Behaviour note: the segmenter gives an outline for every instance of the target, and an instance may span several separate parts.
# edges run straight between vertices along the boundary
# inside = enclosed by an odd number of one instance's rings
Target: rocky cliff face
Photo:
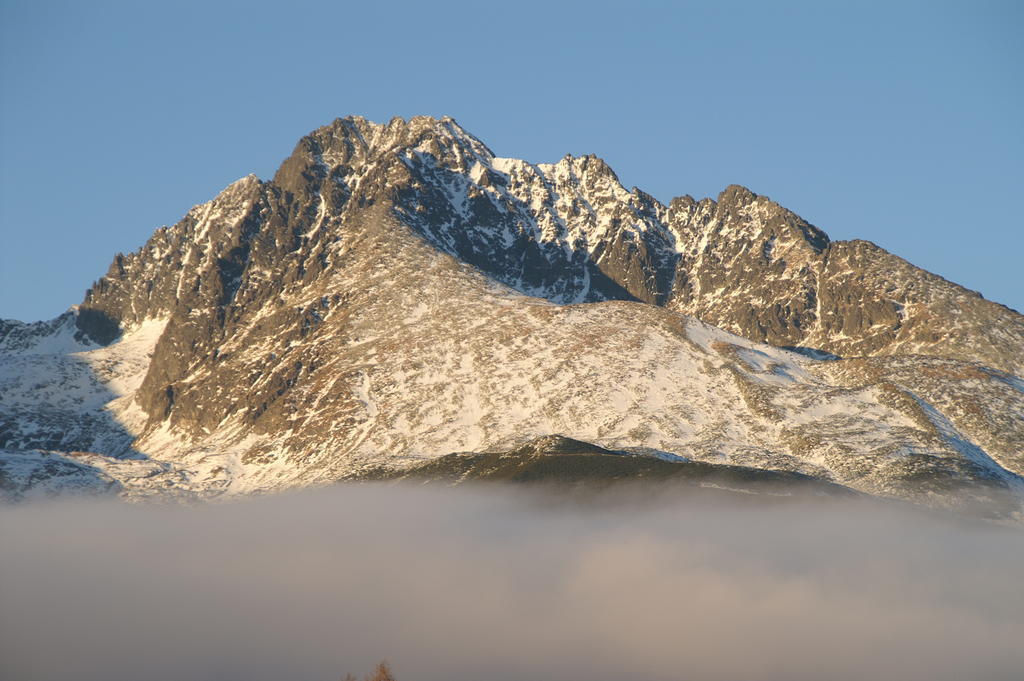
[[[866,242],[837,242],[782,207],[741,187],[729,187],[715,201],[680,198],[665,206],[639,190],[626,191],[601,159],[568,157],[547,166],[499,158],[450,119],[396,119],[385,126],[347,117],[304,137],[270,182],[245,177],[168,229],[162,227],[138,253],[119,256],[62,327],[78,345],[51,352],[46,329],[8,324],[0,328],[0,348],[8,352],[2,448],[84,450],[120,456],[120,481],[126,455],[148,466],[127,488],[164,486],[210,494],[328,481],[379,465],[400,466],[449,452],[513,448],[527,439],[559,433],[608,446],[714,462],[794,471],[875,493],[958,503],[1015,499],[1020,482],[1024,321],[1020,315],[919,269]],[[30,377],[70,363],[89,375],[92,412],[110,419],[110,436],[54,448],[54,418],[41,425],[43,407],[30,399]],[[811,348],[848,359],[820,362],[772,346]]]

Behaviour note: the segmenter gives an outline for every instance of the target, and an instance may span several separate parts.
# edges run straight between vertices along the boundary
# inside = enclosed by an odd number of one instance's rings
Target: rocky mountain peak
[[[416,117],[380,124],[352,116],[338,119],[302,138],[268,184],[251,176],[231,185],[213,202],[194,208],[177,227],[159,232],[139,253],[117,257],[108,274],[89,291],[80,316],[93,339],[108,343],[122,324],[196,303],[196,295],[214,305],[261,300],[266,294],[254,286],[269,276],[293,286],[312,281],[334,268],[336,244],[344,241],[346,216],[375,207],[435,247],[514,289],[558,303],[626,300],[647,302],[697,316],[752,339],[786,346],[807,347],[835,355],[920,352],[959,358],[978,358],[1006,371],[1019,368],[1024,332],[1020,316],[918,269],[871,244],[832,242],[824,232],[774,201],[739,185],[730,185],[714,200],[677,197],[667,207],[640,189],[626,190],[608,164],[595,155],[565,156],[553,164],[499,157],[451,118]],[[993,322],[1003,328],[1014,351],[971,341]],[[969,313],[955,316],[958,331],[938,325],[936,311],[960,305],[971,300]],[[128,283],[145,270],[151,274],[141,292]],[[871,270],[873,279],[856,275]]]
[[[496,155],[451,119],[418,117],[379,124],[349,116],[304,136],[272,180],[241,179],[130,254],[119,254],[76,311],[41,326],[0,321],[0,446],[19,450],[19,458],[82,473],[102,468],[104,485],[116,479],[131,489],[169,488],[215,494],[336,480],[384,464],[394,468],[456,451],[492,452],[596,447],[632,455],[787,470],[877,493],[1014,505],[1021,470],[1024,322],[1021,316],[910,264],[867,242],[836,242],[791,211],[736,184],[713,199],[676,198],[667,207],[638,188],[628,192],[605,161],[591,155],[537,164]],[[60,457],[27,455],[32,448],[61,451]]]
[[[726,207],[744,207],[758,199],[758,195],[742,185],[733,184],[726,187],[718,196],[717,202]]]
[[[802,219],[801,217],[765,196],[757,194],[744,186],[733,184],[723,190],[714,204],[719,215],[719,222],[743,222],[752,232],[755,238],[765,238],[770,239],[789,238],[803,242],[817,253],[823,252],[830,240],[826,233]]]

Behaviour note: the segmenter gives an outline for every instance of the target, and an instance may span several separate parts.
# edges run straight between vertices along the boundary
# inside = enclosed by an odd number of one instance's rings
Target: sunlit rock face
[[[137,253],[119,256],[78,307],[52,323],[0,325],[0,446],[19,455],[5,458],[2,481],[15,497],[45,484],[48,469],[96,479],[81,488],[111,490],[126,496],[231,494],[329,482],[373,470],[405,470],[451,452],[509,452],[538,437],[561,435],[635,455],[792,472],[865,492],[1010,517],[1018,510],[1024,459],[1024,317],[864,242],[835,242],[792,212],[742,187],[730,186],[716,200],[679,197],[666,206],[638,189],[625,190],[606,163],[592,155],[539,165],[497,156],[450,119],[416,118],[379,124],[350,116],[304,137],[270,182],[248,176],[154,235]]]

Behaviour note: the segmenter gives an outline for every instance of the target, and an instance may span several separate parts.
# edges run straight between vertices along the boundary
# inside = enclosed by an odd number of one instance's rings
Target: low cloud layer
[[[459,489],[362,485],[193,508],[128,506],[112,502],[51,503],[0,509],[0,677],[13,679],[335,681],[347,671],[362,674],[387,657],[399,681],[612,680],[785,680],[890,678],[911,680],[1018,679],[1024,666],[1024,532],[862,503],[834,502],[734,506],[637,495],[599,502],[591,498],[572,501],[497,486]]]

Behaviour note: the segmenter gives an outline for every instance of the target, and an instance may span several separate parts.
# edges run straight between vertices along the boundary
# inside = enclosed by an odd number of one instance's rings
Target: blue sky
[[[1024,2],[840,3],[460,3],[62,2],[0,0],[0,317],[30,320],[53,317],[80,300],[91,282],[105,273],[115,252],[136,250],[159,225],[170,224],[247,172],[268,178],[302,135],[336,117],[356,113],[377,121],[418,114],[451,115],[499,154],[545,163],[572,154],[596,153],[607,160],[627,187],[637,185],[665,202],[674,195],[714,196],[729,183],[741,183],[780,202],[839,239],[867,238],[916,264],[1024,312],[1022,203],[1024,188]]]

